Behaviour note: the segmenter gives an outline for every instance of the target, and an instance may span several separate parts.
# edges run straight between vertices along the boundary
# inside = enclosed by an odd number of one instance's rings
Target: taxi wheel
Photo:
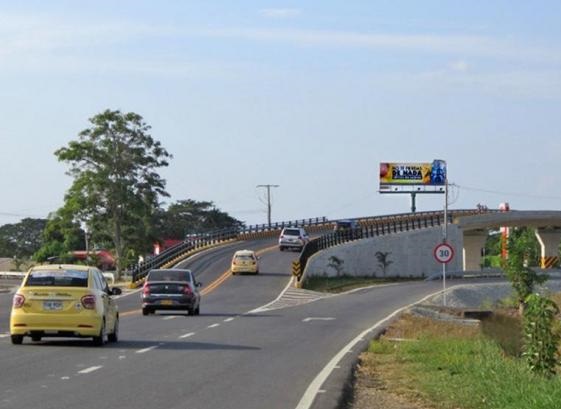
[[[117,342],[118,340],[119,325],[119,321],[118,316],[115,321],[115,323],[114,328],[112,333],[108,335],[108,341],[111,342]]]
[[[17,345],[18,345],[22,344],[23,340],[23,335],[11,335],[11,340],[12,344]]]
[[[197,306],[197,307],[194,312],[196,316],[200,315],[200,306]]]
[[[94,336],[93,339],[93,344],[96,346],[103,346],[105,342],[106,337],[105,322],[104,320],[103,322],[100,330],[100,334],[98,336]]]

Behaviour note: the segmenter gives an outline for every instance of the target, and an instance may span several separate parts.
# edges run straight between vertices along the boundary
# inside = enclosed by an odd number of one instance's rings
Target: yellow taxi
[[[259,258],[254,251],[250,250],[239,250],[234,253],[231,264],[231,271],[233,275],[240,273],[248,273],[259,274],[259,267],[258,262]]]
[[[95,267],[78,265],[42,265],[33,267],[28,271],[20,286],[14,295],[10,319],[10,336],[13,344],[21,344],[25,336],[29,336],[36,343],[44,337],[92,337],[94,345],[102,346],[106,340],[115,343],[118,339],[119,319],[118,308],[112,296],[122,294],[119,288],[110,289],[101,271]]]

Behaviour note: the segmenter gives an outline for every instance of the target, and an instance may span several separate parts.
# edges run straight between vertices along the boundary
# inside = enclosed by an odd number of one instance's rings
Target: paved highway
[[[181,267],[190,267],[204,284],[200,316],[164,313],[145,317],[140,314],[140,297],[137,291],[118,298],[121,315],[120,342],[99,348],[93,347],[88,340],[47,339],[33,344],[28,337],[21,346],[13,346],[6,335],[11,298],[10,294],[0,293],[0,408],[82,409],[105,407],[131,408],[202,409],[238,408],[249,409],[335,408],[351,364],[367,341],[356,338],[395,310],[440,290],[440,282],[419,282],[366,289],[339,296],[320,296],[291,288],[281,297],[290,280],[290,266],[297,253],[279,252],[273,239],[235,244],[207,251],[181,263]],[[261,251],[261,273],[257,276],[231,276],[227,273],[232,253],[241,247]],[[340,361],[332,359],[354,339],[357,343]],[[335,369],[331,372],[323,369],[327,366]]]

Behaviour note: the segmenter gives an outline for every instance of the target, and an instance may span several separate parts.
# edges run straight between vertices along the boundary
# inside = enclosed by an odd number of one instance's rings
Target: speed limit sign
[[[435,247],[434,252],[434,256],[437,262],[443,263],[444,264],[448,263],[453,259],[454,255],[454,251],[453,247],[446,243],[440,243]]]

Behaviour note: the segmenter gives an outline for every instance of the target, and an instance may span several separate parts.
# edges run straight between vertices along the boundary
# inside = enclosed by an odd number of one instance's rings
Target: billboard
[[[380,193],[411,193],[415,192],[422,193],[445,193],[446,176],[446,162],[442,160],[435,160],[431,164],[430,162],[416,163],[400,163],[392,162],[380,163]]]

